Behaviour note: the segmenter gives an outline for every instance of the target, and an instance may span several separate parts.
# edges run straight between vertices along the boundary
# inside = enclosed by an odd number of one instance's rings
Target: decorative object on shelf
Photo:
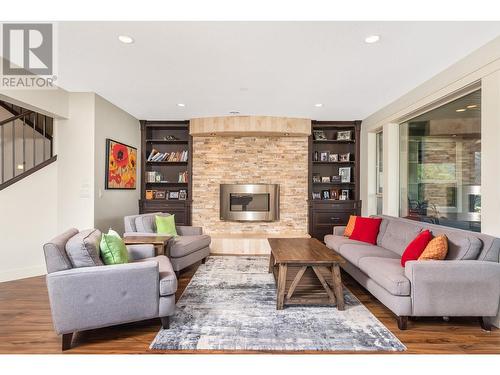
[[[349,167],[343,167],[339,168],[339,174],[341,178],[341,182],[344,183],[350,183],[351,181],[351,168]]]
[[[339,155],[334,153],[330,153],[329,156],[329,162],[338,162],[339,160]]]
[[[106,157],[105,180],[105,189],[136,189],[137,157],[137,148],[110,139],[106,139]]]
[[[313,133],[314,140],[320,141],[324,141],[328,139],[327,138],[325,132],[322,130],[314,130]]]
[[[343,153],[345,154],[340,154],[339,156],[339,160],[337,161],[344,162],[349,162],[350,160],[350,153]]]
[[[180,191],[179,189],[179,195],[178,199],[181,200],[186,200],[187,198],[187,191],[185,189],[181,189]]]
[[[156,173],[155,176],[155,182],[160,182],[162,181],[162,177],[160,173]]]
[[[329,158],[329,152],[321,152],[320,155],[320,161],[323,162],[328,162]]]
[[[330,192],[330,199],[337,200],[339,199],[339,189],[331,189]]]
[[[168,135],[166,136],[165,137],[164,135],[163,140],[168,141],[172,141],[179,140],[178,138],[172,135]]]
[[[341,192],[339,199],[342,200],[349,200],[350,198],[350,191],[347,189],[342,189]]]
[[[168,199],[177,200],[179,199],[179,191],[169,191],[168,195]]]
[[[182,172],[179,172],[179,176],[178,181],[180,183],[187,183],[188,181],[188,172],[186,171]]]
[[[322,176],[321,178],[321,182],[324,183],[329,183],[331,182],[330,177],[331,176]]]
[[[330,191],[328,190],[322,190],[321,194],[321,198],[324,200],[329,200],[330,198]]]
[[[154,190],[146,190],[145,193],[145,198],[146,200],[150,200],[154,199]]]
[[[351,136],[352,132],[350,131],[338,131],[336,140],[350,141],[351,140]]]
[[[316,199],[321,199],[321,196],[319,192],[313,192],[312,194],[312,198],[313,200]]]
[[[319,183],[321,182],[321,178],[319,174],[313,174],[312,179],[314,184],[315,183]]]
[[[335,176],[331,176],[331,182],[334,183],[340,183],[341,181],[341,176],[337,175],[333,175]]]
[[[319,155],[318,151],[314,151],[313,156],[313,161],[319,161]]]
[[[166,197],[166,192],[163,190],[156,190],[154,194],[154,199],[165,199]]]

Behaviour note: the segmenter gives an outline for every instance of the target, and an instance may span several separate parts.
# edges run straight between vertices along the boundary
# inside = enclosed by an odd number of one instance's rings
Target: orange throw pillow
[[[353,215],[351,215],[347,224],[344,231],[344,236],[349,237],[351,236],[354,229],[357,216]]]
[[[446,235],[439,235],[432,239],[427,245],[422,253],[417,260],[444,260],[447,254],[448,248],[448,241]]]

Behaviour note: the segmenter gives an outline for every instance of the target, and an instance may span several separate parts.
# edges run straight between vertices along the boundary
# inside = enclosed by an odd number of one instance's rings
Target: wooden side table
[[[155,255],[166,255],[168,258],[170,255],[167,246],[168,241],[173,237],[169,236],[164,236],[158,235],[160,236],[132,236],[124,237],[124,243],[127,245],[151,244],[155,246]]]

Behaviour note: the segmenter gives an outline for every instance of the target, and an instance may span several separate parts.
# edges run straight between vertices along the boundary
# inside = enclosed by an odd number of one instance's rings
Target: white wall
[[[1,209],[0,222],[1,233],[0,238],[0,282],[9,280],[45,274],[45,267],[42,248],[43,243],[57,234],[57,194],[58,190],[57,181],[57,161],[12,185],[0,191],[0,205]]]
[[[95,99],[95,161],[94,174],[95,178],[94,183],[95,190],[94,211],[94,225],[102,231],[107,231],[110,227],[122,234],[124,230],[123,217],[126,215],[131,215],[139,212],[138,201],[140,197],[140,186],[138,182],[136,190],[105,190],[106,141],[106,137],[134,147],[138,148],[138,154],[137,165],[140,166],[140,141],[141,141],[139,121],[130,115],[96,94]],[[136,176],[136,182],[139,177],[139,172]]]
[[[95,123],[95,93],[69,93],[69,119],[58,121],[57,126],[58,179],[59,186],[57,211],[59,233],[69,228],[74,227],[81,230],[94,227],[94,145]]]

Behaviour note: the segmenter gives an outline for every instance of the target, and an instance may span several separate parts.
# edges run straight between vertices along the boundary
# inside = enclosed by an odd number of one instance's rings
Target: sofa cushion
[[[377,257],[364,257],[359,260],[358,265],[360,269],[374,281],[389,292],[390,294],[400,296],[406,296],[410,295],[410,280],[405,275],[403,266],[401,268],[400,259],[385,258]]]
[[[417,235],[414,240],[412,240],[406,248],[401,257],[401,264],[403,268],[407,261],[414,260],[418,259],[425,249],[428,243],[432,240],[432,236],[429,230],[426,229]]]
[[[375,245],[378,237],[379,229],[382,219],[380,218],[375,218],[357,217],[352,234],[348,237],[351,239],[357,240],[369,243]]]
[[[401,256],[409,243],[414,240],[418,233],[422,230],[421,226],[414,223],[396,219],[383,219],[388,221],[383,225],[384,233],[382,237],[379,237],[377,245],[395,252]]]
[[[78,229],[72,228],[54,238],[47,243],[43,246],[47,270],[48,273],[56,272],[65,270],[73,268],[71,262],[66,253],[65,246],[68,240],[72,237],[78,233]]]
[[[399,255],[389,250],[373,245],[346,244],[340,246],[338,253],[341,255],[347,260],[354,265],[359,266],[359,260],[365,257],[379,257],[384,258],[399,259],[400,257]]]
[[[374,246],[364,242],[359,241],[355,240],[352,240],[346,237],[339,235],[327,235],[324,237],[324,241],[327,247],[337,252],[339,252],[340,247],[345,244],[354,244],[364,246]]]
[[[427,245],[423,252],[419,257],[418,260],[444,260],[446,256],[448,249],[448,241],[446,235],[439,235],[431,240]]]
[[[160,255],[156,257],[141,259],[134,262],[138,262],[157,261],[159,268],[159,290],[160,296],[166,296],[171,295],[176,293],[177,287],[177,279],[176,277],[170,261],[165,255]]]
[[[156,233],[155,218],[157,214],[143,214],[145,215],[140,215],[135,218],[135,224],[136,230],[137,232]]]
[[[170,256],[174,258],[182,257],[201,249],[209,246],[211,242],[211,237],[207,235],[197,235],[193,236],[180,236],[170,239],[169,244]]]
[[[128,263],[129,260],[127,248],[123,240],[117,232],[111,229],[109,229],[108,233],[103,233],[100,243],[100,250],[101,258],[104,264],[109,265]]]
[[[481,240],[469,232],[443,228],[439,228],[435,229],[434,227],[431,229],[433,236],[446,235],[448,242],[448,251],[445,259],[454,260],[475,260],[479,255],[483,245]]]
[[[100,257],[100,248],[101,232],[97,229],[89,229],[82,231],[70,238],[66,244],[65,249],[73,267],[91,267],[104,265]]]
[[[176,230],[175,219],[175,215],[166,215],[168,216],[160,215],[155,215],[155,219],[156,231],[158,234],[171,236],[174,237],[178,236],[178,234]]]

